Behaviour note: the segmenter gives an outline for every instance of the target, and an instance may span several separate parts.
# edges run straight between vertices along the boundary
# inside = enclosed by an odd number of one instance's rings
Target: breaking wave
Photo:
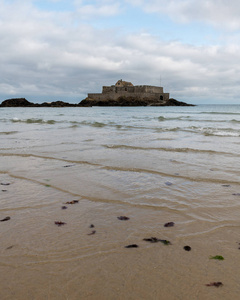
[[[18,133],[18,131],[7,131],[3,132],[0,132],[0,135],[9,135]]]
[[[104,147],[110,149],[118,149],[131,150],[135,150],[150,151],[148,150],[155,151],[176,152],[183,153],[198,153],[213,154],[230,155],[230,156],[234,155],[235,157],[235,154],[224,152],[212,150],[197,149],[191,148],[182,148],[154,147],[143,147],[139,146],[121,145],[101,145]]]
[[[13,118],[12,120],[11,118],[11,122],[15,123],[19,123],[34,124],[54,124],[57,122],[54,120],[46,120],[34,118],[26,119]]]
[[[191,117],[190,116],[186,116],[172,117],[167,118],[163,116],[159,116],[157,119],[159,120],[157,121],[163,122],[161,121],[166,121],[181,120],[187,120]]]

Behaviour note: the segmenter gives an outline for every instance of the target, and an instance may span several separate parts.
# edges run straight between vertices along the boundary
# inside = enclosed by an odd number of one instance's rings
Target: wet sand
[[[178,109],[134,108],[45,109],[41,110],[2,109],[0,157],[0,221],[1,242],[0,251],[0,299],[7,300],[50,300],[116,300],[120,299],[147,300],[183,300],[230,300],[239,298],[240,256],[240,233],[239,137],[240,107],[195,107]],[[151,243],[143,239],[169,240],[168,246],[161,242]],[[209,259],[221,255],[225,260]],[[127,216],[129,220],[119,220],[119,216]],[[174,226],[164,227],[168,222],[174,222]],[[191,251],[185,251],[184,246],[191,246]],[[134,244],[139,246],[134,248],[124,248]],[[219,282],[223,285],[218,287],[213,284]]]
[[[157,205],[142,203],[124,201],[124,192],[119,188],[113,188],[117,182],[111,182],[112,191],[104,187],[104,180],[95,184],[86,186],[85,180],[93,179],[92,172],[103,172],[91,166],[66,164],[60,161],[50,165],[46,159],[27,157],[11,157],[13,168],[7,157],[1,159],[2,167],[5,163],[9,171],[1,174],[1,198],[3,199],[1,207],[1,218],[11,216],[10,220],[1,223],[1,244],[0,261],[2,269],[0,299],[179,299],[238,299],[238,280],[240,273],[239,226],[238,222],[224,221],[223,212],[227,214],[229,208],[223,211],[214,207],[200,207],[196,204],[189,206],[181,199],[171,206]],[[228,194],[229,202],[238,200],[232,193],[235,189],[234,185],[226,187],[218,184],[218,206],[220,196],[224,202]],[[176,189],[175,184],[167,185],[164,178],[159,184],[159,198],[164,197],[163,190]],[[148,243],[142,239],[152,237],[169,240],[172,245],[165,245],[161,243]],[[19,169],[20,160],[27,160],[29,165],[28,171]],[[223,282],[223,287],[209,287],[205,285],[212,282]],[[224,261],[209,259],[211,255],[223,255]],[[82,171],[82,175],[76,180],[74,168]],[[138,248],[126,249],[125,245],[138,244]],[[166,222],[175,222],[173,227],[163,227]],[[59,227],[54,224],[57,220],[67,224]],[[120,221],[118,216],[127,216],[130,220]],[[182,248],[187,245],[191,246],[191,251],[186,251]],[[94,225],[95,234],[89,235],[92,231],[91,224]],[[17,159],[18,171],[13,171]],[[74,200],[79,200],[74,204],[65,204]],[[212,201],[214,201],[215,188],[212,192]],[[210,219],[215,215],[216,220],[212,223]],[[239,208],[234,212],[239,216]],[[198,213],[198,221],[193,215]],[[68,209],[61,209],[64,205]]]

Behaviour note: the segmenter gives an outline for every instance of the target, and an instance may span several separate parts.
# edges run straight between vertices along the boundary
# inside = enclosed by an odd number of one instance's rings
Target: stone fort
[[[118,80],[116,84],[111,86],[103,86],[102,89],[102,93],[89,93],[88,96],[89,99],[98,100],[116,100],[120,97],[130,97],[135,98],[135,97],[139,99],[146,100],[146,99],[155,102],[165,102],[170,99],[169,98],[169,93],[164,93],[163,91],[163,87],[152,86],[146,85],[142,85],[134,86],[131,82],[127,82],[122,80]]]

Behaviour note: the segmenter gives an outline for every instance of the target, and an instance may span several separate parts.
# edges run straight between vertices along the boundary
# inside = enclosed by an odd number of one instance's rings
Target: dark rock
[[[41,103],[43,104],[34,103],[30,102],[24,98],[12,98],[14,99],[9,99],[5,100],[1,103],[0,107],[74,107],[78,106],[77,104],[73,104],[61,101],[47,102]]]
[[[71,104],[66,102],[60,101],[56,101],[52,102],[45,102],[39,105],[42,107],[75,107],[78,105],[76,104]]]
[[[153,237],[149,238],[144,238],[143,240],[148,242],[155,243],[160,242],[166,245],[171,245],[171,242],[167,240],[157,239],[156,237]]]
[[[14,246],[14,245],[7,247],[6,250],[12,249]]]
[[[191,251],[191,247],[189,246],[185,246],[183,247],[185,251]]]
[[[57,225],[59,227],[65,225],[67,223],[60,221],[55,221],[55,225]]]
[[[165,245],[172,245],[170,241],[166,240],[163,240],[159,239],[159,242],[163,243]]]
[[[156,102],[152,99],[129,96],[121,96],[115,100],[113,99],[100,100],[96,100],[89,98],[83,100],[77,104],[74,104],[62,101],[44,102],[40,104],[30,102],[24,98],[16,98],[4,100],[0,105],[0,107],[81,107],[104,106],[196,106],[194,105],[185,103],[172,98],[164,102]]]
[[[12,99],[8,99],[2,102],[0,106],[3,107],[30,107],[35,105],[24,98],[14,98]]]
[[[142,240],[153,243],[159,242],[159,239],[155,238],[157,237],[152,237],[150,238],[145,238]]]
[[[62,206],[63,211],[64,210],[68,208],[67,206]]]
[[[212,282],[208,284],[205,285],[208,286],[213,286],[218,287],[223,286],[223,283],[221,282]]]
[[[133,244],[125,246],[125,248],[136,248],[140,247],[136,244]]]
[[[173,222],[167,222],[169,223],[165,223],[164,226],[165,227],[173,227],[175,223]]]
[[[87,98],[81,101],[78,105],[79,106],[85,107],[94,106],[194,106],[194,105],[183,102],[178,101],[175,99],[171,98],[165,102],[160,103],[150,99],[146,98],[142,98],[130,96],[122,96],[115,100],[111,99],[101,100],[96,100],[89,98]]]
[[[92,223],[89,227],[90,228],[94,228],[95,227]]]
[[[129,217],[124,216],[123,216],[116,217],[120,220],[129,220]]]
[[[2,222],[7,221],[11,219],[9,216],[5,217],[4,219],[0,220],[0,222]]]
[[[67,168],[75,166],[76,165],[66,165],[62,167]]]
[[[184,103],[186,102],[182,102],[172,98],[171,98],[163,105],[166,106],[195,106],[195,105]]]
[[[64,204],[75,204],[79,203],[79,200],[71,200],[73,201],[69,201]]]
[[[97,232],[94,230],[92,232],[87,235],[93,235]]]

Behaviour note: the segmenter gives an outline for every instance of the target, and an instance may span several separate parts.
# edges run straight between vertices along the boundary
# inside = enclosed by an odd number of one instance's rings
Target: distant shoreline
[[[192,104],[188,104],[184,102],[181,102],[175,99],[171,98],[164,103],[160,104],[150,104],[146,101],[129,97],[120,97],[116,100],[105,100],[97,101],[87,98],[81,101],[77,104],[68,103],[68,102],[59,101],[38,103],[33,103],[24,98],[17,98],[7,99],[3,101],[0,105],[0,107],[81,107],[104,106],[158,106],[196,106]]]

